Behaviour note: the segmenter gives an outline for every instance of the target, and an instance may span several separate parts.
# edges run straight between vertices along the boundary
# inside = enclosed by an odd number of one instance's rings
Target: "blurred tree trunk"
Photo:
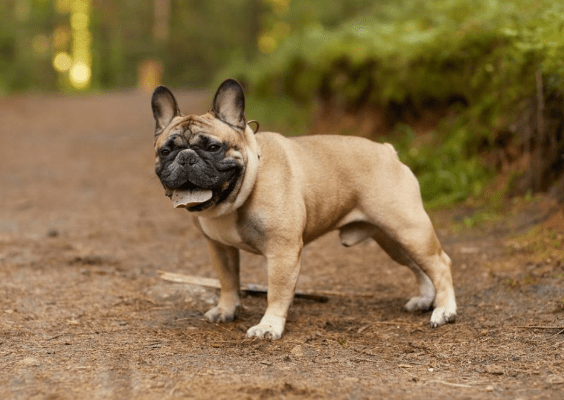
[[[155,42],[163,42],[167,40],[169,35],[170,7],[170,0],[154,0],[154,36]]]
[[[542,73],[539,70],[536,75],[537,92],[536,105],[537,116],[536,117],[536,134],[533,139],[534,143],[534,149],[530,156],[530,188],[535,192],[544,191],[548,190],[551,184],[557,179],[564,169],[564,94],[556,90],[549,91],[545,89]]]
[[[248,29],[248,39],[245,45],[245,53],[247,60],[251,60],[257,53],[257,43],[261,29],[261,16],[264,11],[263,2],[262,0],[248,0],[247,3],[249,20]]]

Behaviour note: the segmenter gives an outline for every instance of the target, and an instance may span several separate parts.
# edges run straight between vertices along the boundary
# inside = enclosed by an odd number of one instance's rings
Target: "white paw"
[[[405,305],[404,307],[407,311],[411,312],[420,311],[426,311],[430,310],[433,302],[433,298],[429,298],[420,296],[415,296],[410,299]]]
[[[250,328],[247,332],[247,337],[250,338],[268,339],[275,340],[280,339],[283,333],[285,324],[285,318],[278,317],[274,316],[269,316],[265,315],[259,324]]]
[[[236,315],[237,307],[234,307],[230,309],[226,309],[216,306],[205,313],[204,316],[207,320],[213,323],[220,322],[224,323],[233,321]]]
[[[456,318],[456,305],[451,305],[446,307],[436,307],[433,312],[431,317],[430,324],[433,329],[444,324],[454,322]]]

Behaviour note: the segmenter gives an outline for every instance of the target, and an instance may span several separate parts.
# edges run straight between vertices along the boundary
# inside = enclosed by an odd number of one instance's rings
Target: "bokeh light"
[[[68,78],[72,87],[78,90],[86,90],[90,85],[92,74],[92,55],[91,51],[92,37],[89,27],[91,8],[91,0],[57,0],[56,5],[57,11],[62,14],[70,13],[69,22],[70,27],[67,25],[60,25],[55,28],[53,36],[53,45],[57,53],[53,59],[53,68],[58,72],[62,74],[68,72]],[[70,40],[70,55],[66,50],[69,45]]]
[[[91,75],[91,70],[90,66],[83,63],[78,62],[74,63],[70,70],[70,78],[71,82],[76,89],[83,89],[89,86]]]
[[[150,59],[142,62],[138,69],[138,87],[142,90],[148,93],[152,92],[156,86],[160,85],[162,80],[163,68],[162,62],[155,59]]]
[[[92,74],[91,66],[92,62],[91,46],[92,38],[89,28],[90,0],[73,0],[71,4],[71,10],[70,23],[72,31],[72,64],[69,76],[71,85],[76,89],[81,90],[85,89],[89,87]]]
[[[266,54],[271,53],[275,49],[277,44],[275,38],[269,35],[265,34],[260,37],[258,41],[258,47],[261,52]]]
[[[70,21],[71,26],[73,30],[80,31],[86,30],[88,28],[88,24],[89,18],[87,14],[82,12],[77,12],[72,14]]]
[[[290,0],[266,0],[266,2],[270,4],[273,9],[277,14],[281,15],[287,12],[289,8]]]
[[[266,54],[270,53],[275,50],[278,45],[285,37],[289,35],[291,29],[290,25],[284,22],[280,21],[273,25],[271,30],[262,34],[259,38],[257,43],[258,47],[261,52]]]
[[[53,66],[56,71],[60,73],[61,73],[65,72],[69,70],[72,64],[72,59],[68,53],[64,52],[59,52],[61,53],[57,53],[53,60]]]

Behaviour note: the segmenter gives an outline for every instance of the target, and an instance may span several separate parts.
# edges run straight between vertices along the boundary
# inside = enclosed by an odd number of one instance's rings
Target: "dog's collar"
[[[256,129],[255,129],[252,131],[256,134],[258,131],[260,127],[260,125],[258,121],[254,120],[251,120],[247,121],[248,126],[249,125],[252,124],[256,124]]]

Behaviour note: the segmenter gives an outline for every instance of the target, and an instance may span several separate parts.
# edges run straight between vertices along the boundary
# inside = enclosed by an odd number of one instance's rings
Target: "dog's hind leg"
[[[430,323],[432,327],[437,327],[448,322],[454,322],[456,318],[457,307],[455,297],[451,271],[452,263],[448,255],[439,246],[437,252],[431,255],[425,255],[417,262],[425,273],[429,276],[435,287],[436,293],[433,312]]]
[[[431,309],[436,295],[435,287],[429,277],[418,265],[412,262],[407,266],[415,273],[419,288],[419,295],[413,297],[405,304],[404,308],[408,311],[412,312],[419,311],[427,311]]]
[[[362,222],[358,221],[347,224],[340,228],[340,237],[342,244],[346,247],[354,246],[367,238],[371,237],[397,262],[410,268],[415,273],[419,288],[419,295],[411,298],[405,306],[405,309],[411,312],[418,311],[427,311],[431,309],[435,298],[435,288],[430,278],[409,256],[407,252],[403,249],[401,245],[392,239],[381,230],[374,225],[367,222]]]
[[[381,180],[378,189],[364,195],[361,201],[361,209],[369,222],[378,228],[373,237],[396,261],[409,267],[415,272],[419,285],[420,293],[406,304],[408,310],[419,310],[434,307],[430,323],[433,328],[455,320],[457,309],[451,271],[451,260],[442,249],[429,216],[424,210],[418,182],[407,166],[403,165],[396,158],[396,166],[390,161],[385,181]]]
[[[412,298],[406,303],[405,308],[409,311],[425,311],[435,306],[430,323],[433,328],[455,320],[457,310],[451,274],[451,260],[442,249],[431,227],[431,231],[424,229],[417,236],[409,238],[409,236],[398,240],[392,239],[381,230],[373,237],[388,254],[397,262],[408,267],[415,273],[419,287],[419,295]],[[429,240],[432,243],[424,243]]]
[[[374,229],[372,238],[380,245],[393,260],[402,265],[409,267],[415,274],[419,288],[419,295],[413,297],[405,304],[404,308],[408,311],[412,312],[419,311],[427,311],[432,308],[436,293],[433,283],[429,277],[417,264],[409,255],[405,249],[396,241],[392,239],[380,229]]]

